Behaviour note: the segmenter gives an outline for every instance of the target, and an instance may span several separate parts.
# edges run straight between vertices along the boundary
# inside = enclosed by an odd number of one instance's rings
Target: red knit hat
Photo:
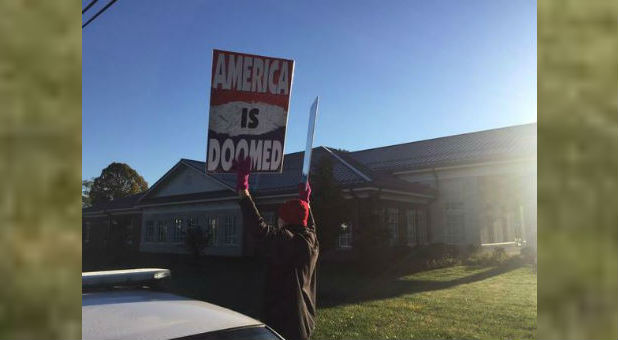
[[[282,205],[281,206],[278,211],[279,218],[280,218],[287,224],[293,224],[298,225],[307,226],[307,224],[309,213],[309,208],[308,203],[302,200],[298,199],[292,199],[294,200],[289,200]]]

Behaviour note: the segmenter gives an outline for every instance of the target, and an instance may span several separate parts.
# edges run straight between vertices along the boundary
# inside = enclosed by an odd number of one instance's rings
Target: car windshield
[[[193,335],[174,339],[175,340],[251,340],[283,340],[278,335],[267,327],[263,326],[255,326],[253,327],[247,327],[224,330]]]

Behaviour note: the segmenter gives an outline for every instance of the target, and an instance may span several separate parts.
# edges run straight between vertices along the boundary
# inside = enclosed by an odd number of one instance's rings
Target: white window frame
[[[189,218],[182,216],[177,216],[173,218],[172,228],[173,226],[172,238],[171,242],[178,243],[182,243],[186,240],[187,230],[187,226]]]
[[[147,220],[145,225],[144,238],[144,242],[155,242],[155,236],[156,234],[155,229],[156,231],[155,225],[155,221],[151,220]]]
[[[386,208],[386,220],[387,226],[391,234],[390,241],[391,239],[391,244],[395,244],[399,239],[399,208]]]
[[[406,227],[407,237],[407,244],[410,246],[415,246],[420,244],[418,237],[418,230],[419,224],[418,218],[419,214],[417,209],[406,209],[406,217],[407,223]]]
[[[419,209],[418,211],[417,209],[417,227],[419,230],[419,238],[418,242],[421,244],[427,244],[429,240],[428,239],[428,233],[427,214],[427,210],[423,209]]]
[[[210,215],[203,215],[204,220],[203,224],[200,228],[204,236],[209,238],[207,246],[217,246],[217,235],[218,217]]]
[[[351,224],[346,223],[342,223],[341,227],[343,231],[339,233],[338,238],[338,247],[341,249],[348,249],[352,248],[353,233]]]
[[[163,219],[157,221],[156,234],[156,241],[154,242],[165,243],[169,242],[169,230],[167,221]],[[165,239],[162,239],[161,235],[165,235]],[[164,233],[162,233],[162,230],[164,230]]]
[[[236,215],[225,215],[223,222],[223,228],[224,232],[222,244],[228,246],[234,246],[238,245],[238,240],[236,220]]]
[[[444,240],[446,244],[460,244],[465,243],[466,239],[465,228],[465,216],[463,206],[464,206],[463,202],[447,202],[445,205],[445,217]]]

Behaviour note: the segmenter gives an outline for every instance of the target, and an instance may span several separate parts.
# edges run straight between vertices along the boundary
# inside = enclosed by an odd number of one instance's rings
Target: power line
[[[82,10],[82,14],[83,14],[95,4],[98,0],[93,0]]]
[[[100,10],[92,17],[85,23],[82,25],[82,29],[92,22],[95,19],[112,5],[118,0],[111,0],[109,3]]]

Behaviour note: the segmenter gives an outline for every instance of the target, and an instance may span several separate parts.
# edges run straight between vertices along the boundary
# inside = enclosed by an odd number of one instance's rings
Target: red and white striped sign
[[[285,136],[294,66],[293,60],[260,56],[219,50],[213,50],[213,57],[207,153],[207,172],[230,172],[232,160],[249,155],[252,160],[252,172],[282,172]]]

